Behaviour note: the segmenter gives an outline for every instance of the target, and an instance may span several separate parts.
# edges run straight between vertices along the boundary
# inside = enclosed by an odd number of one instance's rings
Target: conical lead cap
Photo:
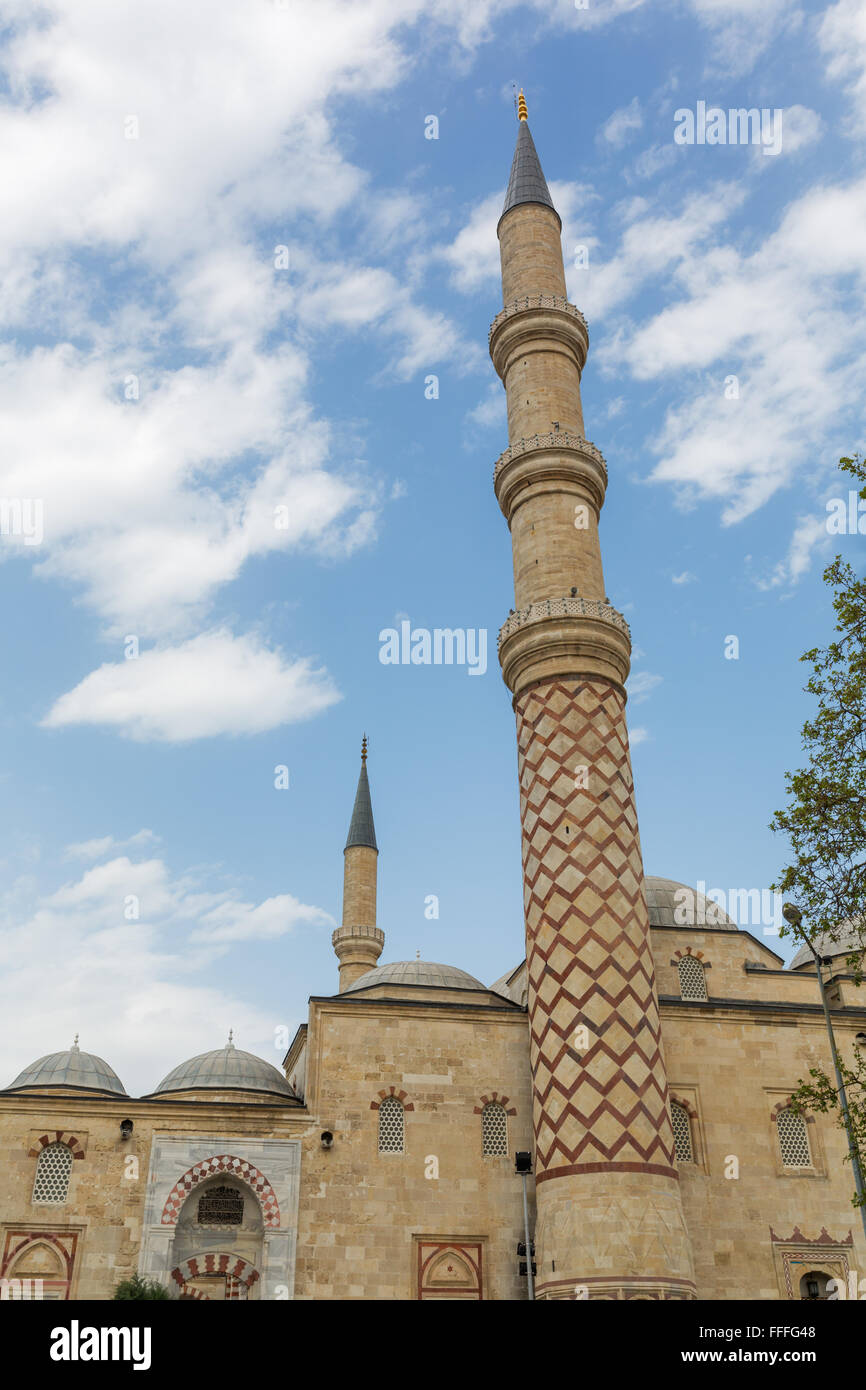
[[[366,735],[362,747],[362,761],[354,805],[345,849],[354,846],[365,846],[378,850],[375,832],[369,784],[366,767]]]
[[[541,166],[527,120],[523,118],[519,121],[517,141],[503,209],[500,219],[515,206],[525,203],[534,203],[550,207],[556,214],[561,226],[561,220],[556,212]]]

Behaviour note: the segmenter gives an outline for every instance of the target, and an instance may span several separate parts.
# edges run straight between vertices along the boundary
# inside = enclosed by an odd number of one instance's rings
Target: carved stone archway
[[[179,1288],[181,1298],[209,1301],[208,1294],[191,1286],[193,1280],[224,1277],[226,1287],[225,1301],[236,1301],[248,1296],[250,1288],[260,1279],[259,1271],[250,1263],[231,1254],[214,1252],[190,1258],[174,1268],[170,1277]]]
[[[176,1225],[182,1207],[193,1188],[206,1179],[220,1173],[236,1177],[251,1188],[260,1203],[265,1228],[280,1228],[280,1211],[276,1195],[267,1178],[251,1163],[229,1154],[214,1155],[194,1165],[176,1182],[165,1203],[161,1217],[161,1225]]]

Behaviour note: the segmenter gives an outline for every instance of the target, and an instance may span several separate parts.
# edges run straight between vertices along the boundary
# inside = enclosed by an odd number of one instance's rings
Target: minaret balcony
[[[500,630],[498,640],[499,658],[505,683],[516,697],[534,683],[559,679],[602,678],[624,688],[630,669],[631,637],[628,622],[620,612],[607,602],[575,596],[537,602],[511,614]]]
[[[383,949],[385,940],[384,932],[376,926],[364,925],[345,925],[335,929],[332,935],[332,946],[339,956],[338,947],[348,944],[357,944],[365,941],[378,948],[378,954]]]
[[[503,380],[508,358],[515,350],[519,351],[530,341],[546,339],[570,349],[576,359],[578,370],[582,371],[588,353],[589,337],[587,322],[581,311],[563,296],[538,294],[521,297],[505,306],[494,319],[489,330],[489,351],[497,372]]]
[[[517,506],[541,492],[569,491],[593,507],[597,516],[603,506],[608,477],[606,463],[601,451],[589,441],[576,435],[556,431],[516,440],[501,454],[494,467],[494,490],[502,511],[509,523]]]

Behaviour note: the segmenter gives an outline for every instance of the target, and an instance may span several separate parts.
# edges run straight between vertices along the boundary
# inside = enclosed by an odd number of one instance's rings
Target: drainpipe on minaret
[[[376,840],[367,770],[367,740],[365,735],[362,741],[361,766],[354,805],[344,853],[344,876],[342,925],[332,933],[332,944],[339,961],[339,990],[342,994],[355,980],[376,966],[384,945],[384,934],[376,925],[378,850]]]
[[[526,102],[520,92],[517,146],[499,227],[504,307],[490,327],[490,354],[507,393],[509,446],[495,465],[494,488],[512,536],[516,607],[500,632],[499,653],[504,679],[512,693],[517,725],[537,1200],[537,1298],[694,1298],[692,1248],[683,1215],[668,1098],[625,714],[631,644],[628,623],[607,601],[597,529],[608,477],[603,456],[584,436],[579,382],[589,348],[585,319],[567,299],[559,217],[553,205],[527,123]]]

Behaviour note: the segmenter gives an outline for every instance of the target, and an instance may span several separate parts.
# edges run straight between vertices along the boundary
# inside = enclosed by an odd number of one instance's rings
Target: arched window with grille
[[[43,1148],[38,1158],[32,1198],[33,1203],[63,1204],[67,1200],[73,1157],[70,1147],[63,1142],[55,1142]]]
[[[482,1151],[484,1155],[508,1155],[507,1115],[504,1106],[497,1102],[492,1101],[485,1104],[482,1110]]]
[[[691,1120],[687,1109],[682,1105],[672,1101],[670,1108],[675,1145],[675,1153],[678,1163],[694,1163],[694,1156],[692,1140]]]
[[[783,1109],[776,1114],[776,1123],[783,1166],[787,1168],[809,1168],[813,1166],[805,1118],[790,1109]]]
[[[683,1000],[707,1001],[705,971],[702,962],[693,956],[688,955],[681,958],[678,963],[678,968],[681,996]]]
[[[404,1153],[404,1109],[400,1100],[395,1095],[384,1098],[379,1108],[378,1135],[378,1149],[380,1153]]]

